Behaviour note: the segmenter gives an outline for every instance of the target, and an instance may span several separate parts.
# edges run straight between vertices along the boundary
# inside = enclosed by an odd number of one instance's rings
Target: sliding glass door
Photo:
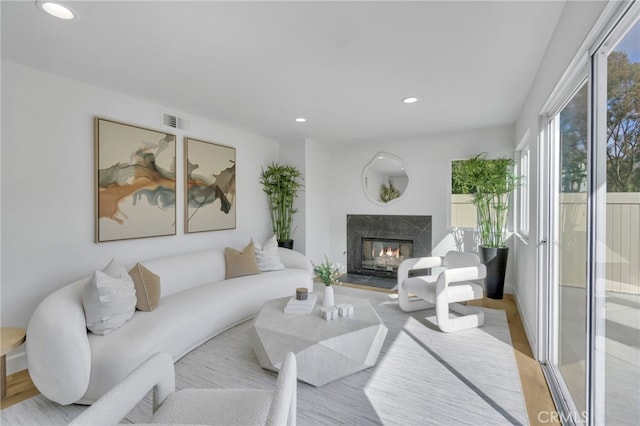
[[[565,83],[565,98],[556,98],[556,105],[544,122],[543,140],[547,152],[546,163],[546,225],[548,242],[542,252],[546,267],[544,276],[546,333],[545,371],[563,424],[585,423],[592,425],[636,425],[640,419],[640,14],[637,3],[606,35],[593,51],[589,65],[574,73],[573,84]]]
[[[610,38],[594,55],[596,128],[594,181],[598,188],[594,195],[594,214],[597,244],[593,253],[597,261],[594,273],[594,361],[593,394],[597,423],[614,425],[637,424],[640,420],[640,20],[621,24]]]
[[[551,268],[550,272],[551,286],[550,299],[553,305],[552,314],[553,334],[550,343],[551,350],[549,363],[567,411],[571,412],[573,417],[579,417],[586,409],[586,371],[587,325],[586,320],[587,298],[587,187],[588,107],[587,82],[582,82],[560,110],[549,121],[550,160],[552,164],[550,199],[551,226],[550,241]]]

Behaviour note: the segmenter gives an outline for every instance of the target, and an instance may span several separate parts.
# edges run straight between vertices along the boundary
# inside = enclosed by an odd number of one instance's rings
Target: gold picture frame
[[[94,120],[95,160],[95,241],[101,242],[170,235],[176,235],[176,136],[165,132],[122,123],[97,117]]]
[[[185,233],[191,233],[230,229],[236,229],[236,149],[232,147],[204,141],[186,136],[184,140],[185,200]]]

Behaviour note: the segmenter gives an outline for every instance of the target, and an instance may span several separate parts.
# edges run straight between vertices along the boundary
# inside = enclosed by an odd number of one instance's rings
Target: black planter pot
[[[292,250],[293,248],[294,240],[290,239],[288,240],[278,241],[278,246],[280,247],[287,248]]]
[[[507,263],[509,247],[497,248],[480,246],[480,257],[483,264],[485,264],[487,271],[485,282],[486,297],[493,299],[502,299],[503,297],[504,285]]]

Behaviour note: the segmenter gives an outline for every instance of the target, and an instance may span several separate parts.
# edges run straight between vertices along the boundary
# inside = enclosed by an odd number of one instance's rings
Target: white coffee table
[[[327,321],[320,317],[321,295],[311,314],[285,314],[284,309],[289,297],[266,302],[249,330],[249,334],[253,348],[259,363],[263,368],[277,372],[287,352],[295,353],[297,363],[298,379],[302,381],[318,387],[375,365],[387,332],[387,328],[369,302],[365,300],[340,296],[336,298],[336,303],[351,303],[354,307],[354,316]]]

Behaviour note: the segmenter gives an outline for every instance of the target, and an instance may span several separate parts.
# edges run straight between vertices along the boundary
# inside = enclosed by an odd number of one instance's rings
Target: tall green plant
[[[297,211],[294,207],[294,200],[298,197],[298,192],[303,186],[302,182],[303,180],[302,176],[298,169],[292,166],[273,163],[266,168],[268,169],[261,168],[260,181],[267,196],[273,232],[275,234],[278,241],[290,240],[292,235],[292,231],[291,227],[293,216]]]
[[[477,218],[481,241],[481,244],[487,247],[504,247],[507,217],[511,192],[520,185],[522,179],[514,174],[514,160],[507,158],[487,159],[487,153],[481,153],[469,159],[455,162],[452,171],[452,185],[456,193],[468,193],[473,195],[473,202],[477,210]]]

